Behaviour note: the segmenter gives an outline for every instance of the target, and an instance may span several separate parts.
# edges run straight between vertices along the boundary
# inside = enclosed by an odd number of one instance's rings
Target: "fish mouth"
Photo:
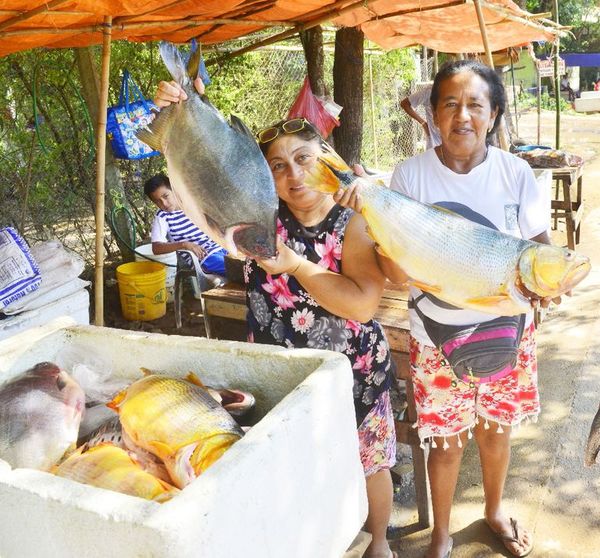
[[[582,281],[588,274],[591,270],[591,264],[588,258],[581,256],[579,257],[583,259],[576,264],[569,272],[563,281],[562,288],[564,288],[564,292],[568,291]]]
[[[270,228],[259,224],[253,223],[251,224],[241,224],[234,227],[232,231],[228,231],[236,248],[248,257],[264,259],[265,258],[272,258],[276,256],[276,241],[275,228]]]
[[[569,291],[583,280],[587,276],[591,269],[591,265],[589,260],[587,257],[578,255],[577,260],[565,274],[562,280],[558,285],[551,285],[541,284],[539,285],[542,289],[547,291],[549,296],[558,296]]]

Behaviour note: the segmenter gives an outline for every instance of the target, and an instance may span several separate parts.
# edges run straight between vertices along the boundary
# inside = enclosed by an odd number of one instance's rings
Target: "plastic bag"
[[[152,101],[146,100],[128,72],[124,69],[118,104],[107,109],[107,133],[115,158],[134,160],[160,155],[159,151],[154,150],[137,138],[135,134],[138,128],[147,126],[154,118],[153,110],[157,108]],[[130,103],[130,93],[134,100]]]
[[[315,126],[319,131],[323,138],[327,138],[331,133],[334,128],[340,125],[337,115],[341,111],[341,107],[330,100],[322,99],[313,94],[308,77],[307,76],[293,104],[288,113],[288,118],[294,118],[301,117],[305,118]]]
[[[42,279],[40,273],[39,267],[26,242],[13,227],[0,228],[0,310],[29,293],[39,288]]]

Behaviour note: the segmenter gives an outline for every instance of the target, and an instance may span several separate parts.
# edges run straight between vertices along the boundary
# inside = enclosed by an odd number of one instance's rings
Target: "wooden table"
[[[567,167],[552,169],[552,178],[555,182],[555,186],[554,197],[551,202],[552,216],[554,220],[554,229],[556,229],[558,218],[565,219],[566,224],[567,244],[569,249],[575,249],[576,244],[580,242],[580,230],[583,213],[582,187],[583,171],[583,165],[575,167]]]
[[[407,301],[408,291],[396,285],[389,284],[383,295],[375,318],[382,326],[390,345],[391,355],[396,367],[397,380],[405,382],[408,407],[402,420],[395,420],[397,442],[410,445],[412,453],[418,520],[414,526],[408,526],[408,530],[424,529],[430,527],[430,510],[428,481],[425,454],[421,448],[417,432],[412,426],[416,419],[416,411],[408,358],[409,344],[409,330]],[[223,287],[209,290],[202,293],[205,323],[208,337],[215,338],[237,340],[246,340],[246,311],[245,290],[243,285],[229,283]]]

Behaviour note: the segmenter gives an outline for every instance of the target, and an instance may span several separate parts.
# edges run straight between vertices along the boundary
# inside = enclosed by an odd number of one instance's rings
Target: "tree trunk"
[[[322,96],[327,95],[324,77],[324,57],[322,29],[320,25],[299,33],[304,51],[307,67],[307,71],[312,91],[315,95]]]
[[[105,174],[106,208],[106,221],[110,228],[121,253],[121,257],[124,262],[134,261],[134,254],[129,246],[134,246],[135,240],[130,222],[127,213],[123,211],[116,211],[120,207],[124,207],[131,212],[125,193],[119,170],[110,148],[107,147],[106,152]],[[94,60],[92,47],[74,48],[75,57],[78,66],[83,95],[95,129],[97,128],[100,85],[97,66]]]
[[[336,33],[333,74],[334,88],[334,101],[343,107],[340,117],[340,126],[335,128],[333,134],[336,150],[343,159],[350,165],[360,162],[363,128],[363,91],[364,33],[355,27],[340,28]]]

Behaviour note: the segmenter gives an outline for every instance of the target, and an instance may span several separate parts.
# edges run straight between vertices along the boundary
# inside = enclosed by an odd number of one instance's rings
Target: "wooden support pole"
[[[494,69],[493,59],[488,40],[483,13],[481,7],[480,0],[473,0],[479,25],[487,63],[490,68]],[[497,133],[501,149],[508,151],[509,148],[505,130],[504,124],[501,120],[497,129]]]
[[[95,218],[96,226],[95,259],[95,279],[94,283],[95,305],[95,317],[94,322],[96,326],[104,326],[104,275],[103,271],[104,257],[105,200],[105,169],[106,135],[108,93],[111,46],[111,32],[112,16],[105,16],[103,27],[103,42],[100,93],[96,142],[96,197]]]

